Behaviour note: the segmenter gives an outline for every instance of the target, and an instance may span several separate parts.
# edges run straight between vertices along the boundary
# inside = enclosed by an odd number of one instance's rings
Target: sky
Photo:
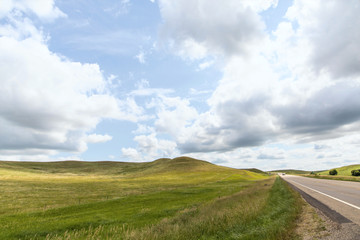
[[[221,165],[239,168],[259,168],[263,170],[292,168],[310,170],[318,170],[360,163],[360,14],[360,2],[356,0],[224,0],[85,0],[0,0],[0,160],[27,161],[82,160],[88,161],[103,160],[140,162],[165,157],[189,156]]]

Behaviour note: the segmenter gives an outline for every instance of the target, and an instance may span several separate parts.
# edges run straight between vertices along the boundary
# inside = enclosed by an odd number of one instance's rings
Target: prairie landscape
[[[360,0],[265,0],[143,0],[90,0],[82,1],[60,0],[0,0],[0,240],[84,239],[167,239],[235,239],[264,240],[320,239],[323,235],[342,240],[358,240],[360,235],[360,164],[359,160],[360,132]]]
[[[38,163],[32,162],[0,162],[0,239],[6,239],[294,239],[294,221],[300,212],[301,206],[299,196],[294,192],[281,180],[273,176],[219,166],[203,161],[182,157],[173,159],[160,159],[152,162],[142,163],[102,162],[83,162],[73,161]]]

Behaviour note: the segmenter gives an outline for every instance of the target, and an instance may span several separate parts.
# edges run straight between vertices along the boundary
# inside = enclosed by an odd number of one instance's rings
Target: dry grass
[[[297,224],[296,233],[300,236],[302,240],[319,240],[330,235],[329,228],[331,227],[328,222],[327,224],[325,217],[326,218],[320,211],[314,208],[308,204],[303,200],[302,212],[298,220],[297,219]]]

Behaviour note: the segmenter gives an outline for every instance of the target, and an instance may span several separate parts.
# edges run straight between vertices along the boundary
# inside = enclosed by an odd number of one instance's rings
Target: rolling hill
[[[255,168],[248,168],[244,169],[241,170],[244,170],[256,173],[261,174],[267,174],[267,173],[259,169]]]
[[[299,170],[291,169],[285,169],[281,170],[274,170],[269,172],[277,173],[280,172],[280,173],[293,174],[308,174],[312,171]]]
[[[150,162],[125,162],[103,161],[88,162],[82,161],[70,161],[48,162],[24,162],[4,161],[0,161],[0,174],[5,171],[8,173],[12,172],[30,175],[35,174],[59,174],[63,176],[70,175],[84,176],[89,175],[112,175],[123,176],[140,175],[144,176],[147,175],[172,173],[189,173],[212,172],[230,172],[236,174],[240,174],[250,178],[256,178],[261,176],[256,173],[263,173],[249,170],[244,170],[236,169],[220,166],[201,160],[194,159],[189,157],[179,157],[173,159],[163,158]]]
[[[338,173],[338,175],[343,176],[351,176],[351,170],[360,169],[360,164],[356,165],[350,165],[337,168],[332,168],[335,169],[336,169]],[[325,170],[325,171],[318,172],[318,174],[323,175],[329,175],[329,172],[330,168],[329,170]]]
[[[243,170],[224,167],[187,157],[181,157],[172,159],[165,158],[143,163],[115,162],[90,162],[74,161],[52,162],[18,162],[0,161],[0,239],[46,239],[50,240],[67,239],[208,239],[228,239],[236,235],[241,235],[248,239],[264,239],[264,236],[270,236],[274,239],[293,233],[293,225],[300,209],[299,199],[284,182],[264,174],[256,169]]]

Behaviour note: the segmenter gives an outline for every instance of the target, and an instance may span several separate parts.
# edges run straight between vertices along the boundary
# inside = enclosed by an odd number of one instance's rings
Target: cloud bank
[[[159,5],[163,21],[161,32],[162,41],[167,42],[174,53],[187,60],[195,62],[205,59],[216,59],[221,67],[223,75],[207,102],[209,110],[204,112],[198,112],[189,104],[184,108],[179,104],[170,111],[163,108],[158,111],[155,122],[156,131],[168,133],[182,153],[200,157],[204,153],[238,152],[240,148],[256,147],[279,142],[293,144],[312,143],[358,137],[360,114],[360,67],[359,52],[360,30],[357,26],[360,20],[358,12],[360,5],[358,1],[345,2],[338,0],[313,2],[300,0],[295,0],[274,32],[266,33],[261,13],[276,5],[277,1],[226,1],[220,4],[215,1],[188,1],[184,0],[172,1],[160,0]],[[259,159],[280,160],[285,158],[285,154],[271,154],[270,149],[253,157]],[[159,98],[160,104],[165,102],[164,98]],[[186,98],[176,100],[185,103]]]
[[[54,6],[54,1],[47,1],[14,1],[5,1],[0,7],[2,23],[0,27],[0,73],[1,77],[0,100],[0,136],[7,136],[0,139],[0,155],[2,159],[12,159],[17,156],[26,156],[21,159],[37,158],[42,160],[61,152],[81,153],[87,149],[87,143],[103,142],[111,140],[111,136],[105,135],[90,134],[102,119],[109,118],[120,120],[135,121],[143,114],[142,109],[135,104],[131,98],[120,100],[114,97],[109,91],[107,82],[99,66],[94,63],[84,63],[76,62],[50,51],[47,45],[47,37],[41,30],[37,28],[27,16],[33,14],[43,21],[65,16],[59,9]]]

